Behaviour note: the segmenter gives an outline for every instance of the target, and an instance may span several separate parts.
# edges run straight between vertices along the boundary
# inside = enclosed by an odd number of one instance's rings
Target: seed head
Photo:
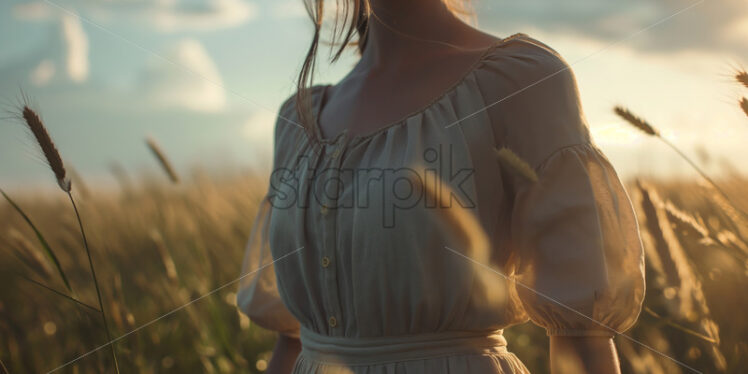
[[[613,111],[619,116],[635,127],[649,135],[655,136],[659,136],[659,132],[654,128],[647,122],[639,117],[635,115],[627,109],[621,106],[616,106]]]
[[[22,112],[22,116],[26,124],[32,133],[40,147],[45,157],[57,180],[58,184],[63,191],[67,192],[71,192],[71,183],[70,179],[67,175],[60,155],[56,147],[38,114],[28,106],[24,105]]]
[[[179,178],[171,163],[154,138],[150,137],[146,137],[146,142],[148,147],[156,158],[164,171],[173,183],[179,183]]]
[[[738,82],[747,88],[748,88],[748,72],[744,71],[745,70],[741,70],[736,73],[735,78]]]

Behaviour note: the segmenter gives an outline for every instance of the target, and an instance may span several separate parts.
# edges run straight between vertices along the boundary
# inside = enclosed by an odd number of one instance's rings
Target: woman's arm
[[[297,357],[301,350],[301,344],[299,339],[293,338],[283,334],[279,334],[278,338],[274,347],[270,362],[267,371],[268,374],[287,374],[291,373]]]
[[[589,373],[612,374],[620,374],[620,366],[614,344],[612,338],[595,336],[580,337],[572,336],[552,336],[550,339],[550,365],[552,374],[580,374]]]

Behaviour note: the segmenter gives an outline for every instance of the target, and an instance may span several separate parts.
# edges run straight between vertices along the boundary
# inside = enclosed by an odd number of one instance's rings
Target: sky
[[[1,0],[0,5],[0,137],[0,188],[55,186],[30,136],[12,115],[23,92],[39,110],[64,159],[89,181],[112,183],[110,168],[116,163],[134,174],[158,168],[144,143],[145,136],[155,137],[180,171],[186,174],[195,167],[225,169],[269,167],[274,119],[281,101],[294,92],[295,79],[312,36],[312,26],[300,0]],[[725,163],[748,173],[748,149],[743,145],[748,136],[748,120],[738,108],[737,99],[748,94],[731,80],[736,68],[748,68],[748,0],[521,0],[474,0],[475,26],[502,38],[521,31],[553,47],[568,61],[577,77],[584,110],[594,138],[624,179],[639,176],[692,176],[689,167],[664,145],[631,129],[612,113],[612,107],[621,103],[647,119],[669,139],[715,174],[723,170]],[[334,65],[326,64],[327,50],[322,49],[316,83],[334,83],[345,75],[357,59],[352,51]]]

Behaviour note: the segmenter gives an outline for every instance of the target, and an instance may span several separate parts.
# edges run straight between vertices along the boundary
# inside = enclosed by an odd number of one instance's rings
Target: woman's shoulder
[[[277,113],[277,117],[276,128],[280,124],[290,125],[294,127],[299,127],[300,125],[298,115],[297,91],[296,91],[283,99]],[[322,92],[326,85],[324,84],[315,84],[306,88],[308,93],[310,102],[313,110],[316,106]]]
[[[274,127],[274,140],[276,145],[285,139],[295,139],[299,136],[299,132],[307,132],[312,130],[304,126],[299,114],[297,98],[297,91],[283,99],[277,111]],[[306,88],[308,91],[308,98],[312,112],[316,112],[322,92],[326,85],[322,84],[316,84]]]
[[[580,100],[577,82],[571,67],[557,51],[545,43],[525,34],[516,34],[503,40],[486,58],[483,66],[478,73],[477,81],[491,120],[497,143],[510,147],[533,165],[537,165],[551,153],[559,149],[573,145],[584,144],[590,141],[588,128]]]
[[[299,145],[299,141],[307,136],[314,129],[304,125],[299,115],[297,99],[297,91],[296,91],[283,99],[276,113],[273,133],[274,159],[276,165],[285,165],[289,156],[292,152],[287,151],[295,148]],[[325,84],[315,84],[307,88],[312,112],[317,112],[317,108],[323,90],[326,86]]]
[[[513,86],[525,84],[531,84],[540,80],[549,79],[556,76],[563,78],[573,78],[573,72],[570,66],[562,55],[546,43],[524,33],[517,33],[501,40],[496,45],[485,57],[481,71],[485,79],[502,79],[508,81]]]

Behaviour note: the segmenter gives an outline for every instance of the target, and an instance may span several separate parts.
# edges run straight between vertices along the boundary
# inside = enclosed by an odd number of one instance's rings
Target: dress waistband
[[[506,353],[506,342],[502,330],[490,331],[452,331],[411,335],[356,338],[327,336],[316,333],[302,327],[300,334],[302,346],[302,356],[307,359],[334,364],[352,365],[375,364],[432,358],[441,356],[483,354],[495,354]]]

